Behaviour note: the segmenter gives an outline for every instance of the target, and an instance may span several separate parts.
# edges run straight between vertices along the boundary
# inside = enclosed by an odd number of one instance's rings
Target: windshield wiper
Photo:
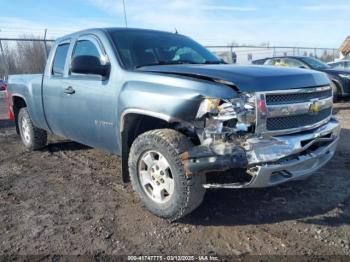
[[[226,62],[224,61],[213,61],[207,60],[202,64],[226,64]]]

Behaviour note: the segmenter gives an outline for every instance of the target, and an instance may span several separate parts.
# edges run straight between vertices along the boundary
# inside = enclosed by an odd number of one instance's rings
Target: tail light
[[[7,87],[7,85],[5,88],[7,93],[8,107],[8,113],[9,119],[13,121],[14,120],[15,120],[14,112],[13,111],[12,100],[12,96]]]

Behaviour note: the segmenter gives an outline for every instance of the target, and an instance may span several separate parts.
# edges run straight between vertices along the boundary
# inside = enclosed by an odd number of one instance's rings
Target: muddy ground
[[[345,101],[336,105],[336,116],[340,119],[343,128],[339,147],[333,160],[307,181],[291,183],[273,188],[241,190],[208,190],[204,202],[197,210],[177,223],[170,223],[154,216],[143,209],[133,192],[130,185],[124,185],[121,180],[121,158],[55,137],[50,137],[48,148],[38,152],[30,153],[25,151],[13,127],[7,127],[8,121],[0,120],[0,254],[153,254],[181,255],[204,254],[220,255],[263,254],[316,254],[320,255],[343,254],[350,255],[350,103]],[[5,117],[4,110],[0,109],[1,117]],[[0,100],[0,107],[4,105],[4,101]]]

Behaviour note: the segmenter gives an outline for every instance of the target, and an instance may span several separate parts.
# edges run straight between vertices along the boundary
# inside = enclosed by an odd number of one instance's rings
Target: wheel
[[[26,109],[25,107],[20,109],[18,116],[18,125],[22,141],[27,150],[33,151],[34,150],[40,149],[46,146],[47,142],[47,132],[34,126],[34,125],[29,115],[27,108]]]
[[[180,156],[180,154],[184,152],[194,145],[182,134],[174,130],[168,129],[157,129],[145,133],[136,138],[131,147],[129,158],[129,172],[131,181],[133,188],[137,193],[145,207],[152,213],[160,217],[168,219],[172,221],[181,218],[195,209],[201,204],[205,193],[205,189],[202,185],[205,181],[205,175],[201,174],[189,176],[186,175]]]
[[[331,84],[331,85],[333,92],[333,102],[337,102],[339,99],[340,94],[339,93],[339,89],[337,85],[337,84],[332,81]]]

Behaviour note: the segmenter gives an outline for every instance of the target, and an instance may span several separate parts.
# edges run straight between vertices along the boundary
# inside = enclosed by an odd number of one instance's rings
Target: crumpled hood
[[[292,68],[288,68],[269,66],[243,66],[224,64],[220,64],[218,65],[171,65],[147,66],[139,68],[138,71],[159,73],[181,75],[197,78],[201,78],[225,81],[231,83],[237,87],[239,91],[243,92],[266,91],[301,88],[319,86],[325,85],[329,84],[329,79],[324,73],[311,70]]]

